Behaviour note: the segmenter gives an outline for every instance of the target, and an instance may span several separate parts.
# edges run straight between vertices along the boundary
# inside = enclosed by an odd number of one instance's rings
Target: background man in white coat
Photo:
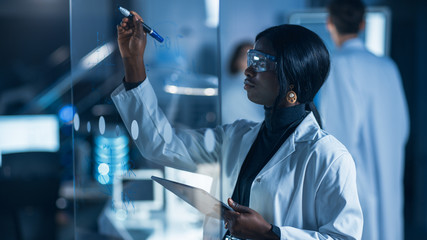
[[[364,228],[362,238],[367,240],[386,239],[403,239],[403,189],[404,153],[409,131],[409,121],[407,105],[402,86],[399,72],[394,62],[390,58],[376,56],[366,50],[362,42],[358,37],[358,33],[365,25],[364,19],[365,5],[359,0],[332,0],[328,6],[329,14],[327,27],[337,47],[337,51],[333,55],[330,76],[320,91],[319,108],[324,124],[324,129],[335,136],[346,146],[356,162],[358,188],[364,219]]]

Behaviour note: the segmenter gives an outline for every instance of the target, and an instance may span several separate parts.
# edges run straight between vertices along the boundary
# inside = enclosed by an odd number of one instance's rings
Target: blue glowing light
[[[74,113],[76,112],[76,108],[71,104],[69,104],[64,106],[59,110],[58,116],[59,115],[60,120],[65,123],[70,123],[72,122],[74,117]]]
[[[99,175],[97,181],[98,179],[98,182],[104,185],[109,183],[110,181],[110,177],[107,175]]]
[[[98,167],[98,171],[100,175],[107,175],[109,171],[109,166],[105,163],[101,163]]]
[[[128,145],[129,141],[127,137],[123,134],[123,130],[116,126],[114,129],[114,126],[105,126],[105,132],[95,137],[94,145],[95,161],[94,178],[100,183],[104,185],[113,183],[116,176],[122,176],[129,171],[129,149]]]

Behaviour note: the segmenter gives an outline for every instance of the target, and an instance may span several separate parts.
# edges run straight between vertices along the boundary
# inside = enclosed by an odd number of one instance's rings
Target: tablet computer
[[[225,210],[234,211],[231,207],[217,199],[204,190],[202,189],[180,183],[176,182],[166,179],[153,176],[151,178],[158,183],[182,199],[189,204],[197,209],[202,213],[208,216],[213,217],[219,219],[223,219],[222,214]]]

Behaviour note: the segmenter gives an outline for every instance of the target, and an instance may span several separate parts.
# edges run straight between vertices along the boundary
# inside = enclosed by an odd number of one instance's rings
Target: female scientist
[[[119,47],[125,69],[125,81],[112,94],[112,98],[128,130],[135,119],[141,127],[136,144],[145,158],[164,165],[193,172],[200,163],[221,162],[222,196],[228,197],[228,204],[235,210],[224,212],[224,222],[211,218],[206,218],[204,235],[206,239],[360,239],[363,225],[362,214],[357,194],[355,166],[351,156],[343,145],[320,128],[313,112],[306,110],[306,106],[315,107],[312,103],[313,98],[327,77],[330,63],[328,51],[319,36],[301,26],[283,25],[270,28],[257,35],[254,48],[247,53],[248,66],[245,72],[244,88],[250,101],[265,106],[265,120],[261,123],[241,120],[211,129],[216,137],[214,151],[209,151],[203,143],[205,129],[195,130],[173,129],[158,105],[156,96],[145,72],[143,57],[146,45],[146,36],[140,24],[132,24],[143,19],[133,11],[133,22],[126,18],[117,26]]]

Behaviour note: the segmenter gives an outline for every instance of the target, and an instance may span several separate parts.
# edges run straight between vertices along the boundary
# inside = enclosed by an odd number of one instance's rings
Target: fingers
[[[146,35],[145,30],[144,32],[142,23],[137,22],[136,26],[135,27],[135,36],[136,36],[141,39],[145,37]],[[142,20],[137,20],[140,21]]]
[[[122,38],[131,36],[133,32],[133,30],[131,29],[127,29],[127,30],[121,25],[117,25],[118,38]]]
[[[124,32],[125,31],[123,27],[120,25],[115,26],[117,27],[117,32],[120,34]]]
[[[130,11],[133,16],[134,16],[133,19],[135,21],[139,21],[143,22],[143,20],[141,16],[137,13],[134,11]]]
[[[126,17],[122,18],[121,24],[122,23],[127,23],[131,20],[127,17]]]
[[[133,28],[134,24],[133,23],[129,18],[125,17],[126,18],[123,18],[119,25],[120,26],[126,30]]]
[[[237,203],[236,203],[230,198],[228,198],[228,205],[233,208]]]
[[[232,200],[231,198],[228,198],[228,205],[232,208],[237,212],[244,213],[249,213],[251,209],[247,207],[240,205]]]
[[[146,35],[145,31],[143,31],[143,26],[138,22],[143,22],[143,20],[141,16],[137,13],[133,11],[130,11],[133,16],[133,20],[135,27],[135,35],[140,38],[144,37],[144,35]]]
[[[118,38],[125,38],[129,37],[133,34],[134,30],[134,25],[132,21],[128,18],[127,17],[123,18],[119,25],[117,25]],[[138,25],[140,25],[139,23]]]
[[[223,217],[225,221],[232,220],[236,218],[237,218],[240,213],[229,210],[225,210],[223,213]]]

